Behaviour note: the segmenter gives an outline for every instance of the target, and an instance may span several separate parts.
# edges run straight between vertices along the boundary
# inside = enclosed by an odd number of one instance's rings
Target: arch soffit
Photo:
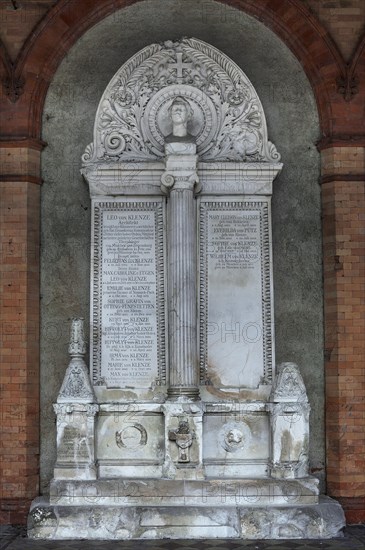
[[[334,83],[339,80],[346,81],[353,79],[356,67],[365,55],[365,37],[359,44],[351,63],[347,65],[334,42],[322,25],[300,0],[280,0],[269,3],[265,0],[218,0],[222,3],[236,8],[256,18],[276,33],[292,51],[301,64],[311,84],[316,98],[322,132],[324,136],[332,134],[332,116],[331,99]],[[8,63],[3,63],[3,71],[12,73],[4,77],[13,82],[24,83],[22,102],[29,101],[32,106],[27,123],[28,136],[39,138],[41,131],[41,121],[44,102],[48,87],[62,59],[77,40],[91,27],[118,9],[131,5],[142,0],[83,0],[81,14],[78,3],[71,0],[60,0],[41,20],[25,43],[14,64],[10,68]]]

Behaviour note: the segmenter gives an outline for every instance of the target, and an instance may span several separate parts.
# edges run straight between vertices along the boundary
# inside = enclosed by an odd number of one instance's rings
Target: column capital
[[[10,184],[23,182],[28,183],[41,184],[42,182],[40,175],[40,166],[42,145],[39,141],[27,139],[0,139],[0,162],[1,168],[0,181],[5,182]]]
[[[194,191],[194,189],[197,194],[200,190],[198,172],[198,155],[192,154],[170,154],[166,156],[166,169],[161,178],[161,189],[166,195],[172,188],[176,190],[178,189]]]

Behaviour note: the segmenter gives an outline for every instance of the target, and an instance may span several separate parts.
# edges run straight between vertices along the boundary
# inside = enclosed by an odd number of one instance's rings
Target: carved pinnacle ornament
[[[84,318],[75,318],[72,319],[70,335],[69,352],[70,356],[80,355],[84,355],[86,352],[86,345],[84,333]]]
[[[57,400],[58,403],[66,402],[73,403],[92,403],[96,400],[86,365],[83,357],[86,352],[86,345],[84,333],[84,319],[80,318],[72,319],[70,337],[69,352],[71,359],[64,378]]]

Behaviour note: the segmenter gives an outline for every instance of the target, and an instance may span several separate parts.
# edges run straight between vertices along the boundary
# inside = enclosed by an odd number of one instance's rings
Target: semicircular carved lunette
[[[101,162],[160,160],[164,157],[164,138],[171,133],[171,122],[168,112],[173,99],[180,95],[188,101],[193,112],[189,131],[195,138],[200,161],[278,162],[281,158],[274,145],[268,141],[266,122],[262,105],[254,88],[248,78],[238,66],[220,51],[204,42],[193,38],[184,38],[178,41],[168,41],[162,44],[153,44],[140,51],[119,69],[108,85],[99,104],[94,127],[94,143],[88,146],[82,159],[84,166]]]

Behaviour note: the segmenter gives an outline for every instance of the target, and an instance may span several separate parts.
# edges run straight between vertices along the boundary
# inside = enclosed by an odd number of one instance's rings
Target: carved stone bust
[[[165,148],[166,154],[195,154],[196,150],[195,138],[188,132],[187,127],[188,122],[193,116],[193,111],[188,101],[181,96],[177,96],[172,102],[168,110],[169,116],[172,122],[172,133],[165,137]]]

